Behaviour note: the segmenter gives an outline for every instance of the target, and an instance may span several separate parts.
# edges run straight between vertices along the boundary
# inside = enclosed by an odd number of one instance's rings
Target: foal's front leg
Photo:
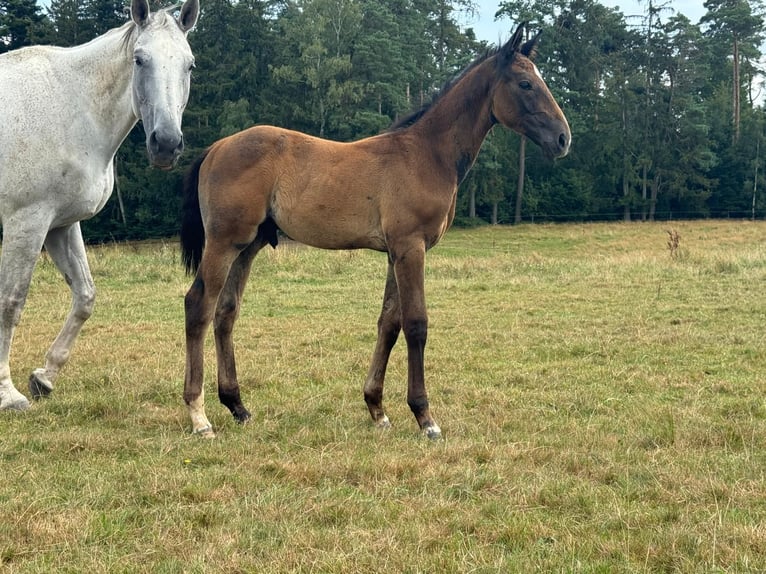
[[[395,276],[398,289],[401,312],[401,323],[407,345],[408,363],[408,387],[407,402],[424,434],[431,439],[441,439],[441,431],[431,415],[426,391],[424,373],[424,352],[427,339],[427,329],[428,323],[425,300],[424,283],[425,245],[409,245],[394,252],[392,256]]]

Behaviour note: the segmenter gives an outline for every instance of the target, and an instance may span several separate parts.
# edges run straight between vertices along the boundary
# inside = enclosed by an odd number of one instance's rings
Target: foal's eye
[[[530,90],[532,89],[532,85],[529,81],[525,80],[524,80],[519,83],[520,88],[524,90]]]

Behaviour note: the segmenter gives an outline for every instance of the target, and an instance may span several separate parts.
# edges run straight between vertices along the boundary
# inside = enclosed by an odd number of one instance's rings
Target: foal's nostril
[[[566,134],[565,133],[561,133],[558,140],[559,145],[561,149],[565,149],[568,145],[568,138]]]

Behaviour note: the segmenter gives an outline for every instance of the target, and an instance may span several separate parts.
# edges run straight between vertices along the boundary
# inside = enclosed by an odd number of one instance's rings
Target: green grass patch
[[[406,404],[406,357],[402,340],[394,350],[386,384],[386,405],[394,427],[385,433],[372,428],[360,391],[373,347],[385,276],[385,255],[371,252],[326,252],[287,243],[257,256],[235,335],[243,397],[254,417],[250,425],[238,426],[215,398],[213,340],[206,351],[207,412],[219,434],[213,442],[192,437],[181,396],[184,364],[183,297],[191,282],[184,276],[174,242],[109,245],[88,249],[99,300],[51,397],[24,414],[0,414],[0,507],[0,572],[265,572],[754,572],[766,570],[766,402],[766,250],[764,222],[703,221],[659,224],[531,225],[452,230],[427,257],[426,284],[430,325],[425,367],[432,408],[446,438],[435,444],[421,438]],[[18,387],[41,362],[69,307],[69,294],[49,259],[42,256],[14,343],[11,366]],[[678,246],[670,251],[667,230],[678,232]]]

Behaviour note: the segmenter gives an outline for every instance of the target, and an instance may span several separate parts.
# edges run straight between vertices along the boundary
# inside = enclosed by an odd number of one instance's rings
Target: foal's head
[[[157,167],[168,169],[172,167],[183,149],[183,137],[181,129],[182,115],[189,97],[190,75],[195,61],[185,35],[195,24],[199,14],[199,0],[186,0],[175,19],[171,12],[164,10],[150,15],[148,0],[132,0],[131,16],[136,28],[136,38],[133,50],[133,67],[132,100],[134,113],[142,120],[147,140],[147,150],[151,163]]]
[[[535,56],[539,33],[522,45],[523,23],[517,29],[512,38],[498,50],[496,57],[497,82],[492,93],[491,111],[497,121],[507,127],[526,136],[542,148],[545,155],[550,158],[564,157],[568,152],[571,140],[570,128],[566,119],[532,60]]]

